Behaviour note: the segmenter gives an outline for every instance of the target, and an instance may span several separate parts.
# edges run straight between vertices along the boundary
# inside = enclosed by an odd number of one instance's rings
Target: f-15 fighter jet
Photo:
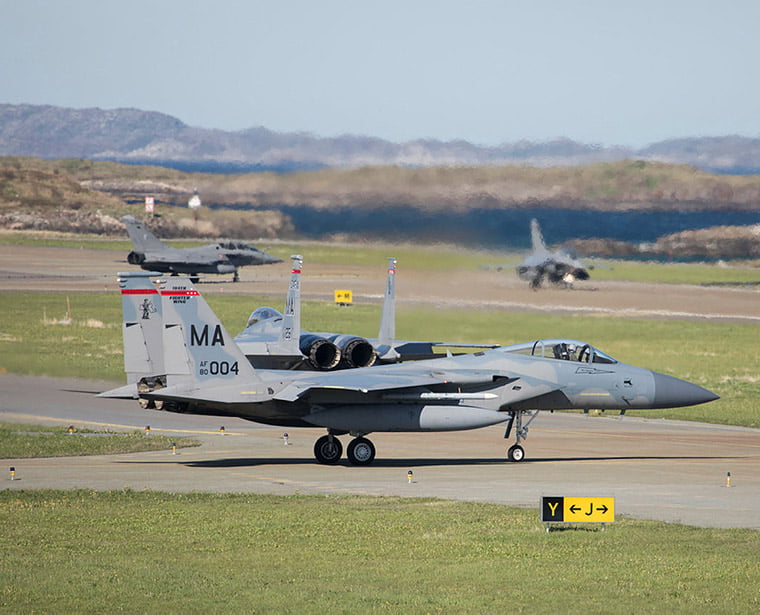
[[[338,464],[344,450],[338,437],[349,434],[353,437],[347,448],[347,458],[352,465],[369,465],[375,457],[375,446],[366,436],[373,432],[426,432],[468,430],[507,422],[507,438],[513,430],[517,438],[506,454],[511,461],[522,461],[528,425],[542,410],[579,409],[653,409],[694,405],[718,399],[714,393],[690,382],[622,363],[587,344],[572,340],[548,340],[429,360],[330,372],[255,369],[188,278],[170,277],[160,292],[163,312],[163,354],[167,386],[140,394],[141,399],[162,403],[164,411],[235,417],[266,424],[293,427],[324,427],[327,433],[315,442],[314,455],[323,464]]]
[[[395,340],[395,285],[397,269],[397,260],[390,256],[378,338],[366,338],[352,334],[325,332],[312,332],[301,329],[301,279],[303,260],[302,255],[292,255],[293,264],[284,315],[272,307],[259,307],[251,313],[245,329],[234,338],[237,344],[255,367],[327,371],[414,360],[427,359],[446,356],[442,353],[436,353],[435,348],[496,348],[496,344],[480,344],[425,341]]]

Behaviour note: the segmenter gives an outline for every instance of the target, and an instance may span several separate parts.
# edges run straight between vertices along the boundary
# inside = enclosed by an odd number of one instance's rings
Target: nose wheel
[[[516,443],[509,448],[507,452],[507,459],[511,462],[519,462],[525,459],[525,452],[520,442],[527,438],[529,426],[539,413],[538,409],[534,411],[518,410],[520,411],[513,411],[507,424],[507,428],[505,434],[505,438],[509,438],[514,425],[516,436]],[[527,420],[523,419],[527,416]]]

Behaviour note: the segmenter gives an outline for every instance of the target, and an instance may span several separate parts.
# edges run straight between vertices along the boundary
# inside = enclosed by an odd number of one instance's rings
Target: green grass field
[[[397,314],[397,335],[399,339],[444,339],[451,341],[491,342],[505,345],[539,338],[568,337],[587,341],[621,361],[690,380],[719,394],[722,400],[693,408],[638,412],[642,415],[760,427],[760,356],[757,352],[757,326],[751,324],[610,318],[606,316],[559,315],[485,311],[430,310],[401,308]],[[73,319],[70,325],[53,324],[67,312],[66,296],[60,293],[8,293],[0,293],[0,310],[4,316],[0,326],[0,369],[11,373],[98,378],[119,382],[123,380],[120,298],[117,293],[76,293],[69,296]],[[367,336],[376,336],[380,310],[378,305],[355,305],[349,309],[322,302],[304,302],[303,323],[305,328],[351,332]],[[249,314],[256,307],[273,303],[271,298],[219,294],[207,296],[207,300],[233,335],[242,330]]]
[[[760,609],[760,533],[747,530],[708,530],[668,524],[621,519],[604,532],[593,529],[566,529],[546,533],[535,511],[493,505],[422,499],[347,497],[188,494],[176,495],[146,492],[0,491],[0,535],[4,547],[0,565],[0,610],[9,613],[101,613],[105,612],[232,613],[497,613],[512,612],[553,613],[752,613]]]
[[[333,612],[444,613],[561,612],[751,613],[760,609],[760,532],[748,530],[716,530],[621,519],[603,532],[590,528],[568,528],[546,533],[538,518],[538,511],[483,504],[421,499],[72,491],[21,491],[0,488],[0,613],[201,612],[292,613]],[[760,369],[756,325],[481,311],[398,309],[398,338],[507,343],[550,337],[570,337],[588,341],[622,361],[689,379],[722,395],[722,400],[694,408],[643,412],[639,414],[760,427]],[[123,383],[120,297],[114,292],[69,294],[73,322],[60,324],[67,310],[66,294],[0,292],[0,372],[100,378]],[[304,302],[304,327],[376,335],[380,307],[358,304],[347,310],[328,303]],[[217,294],[205,297],[233,335],[242,329],[251,310],[265,303],[281,309],[283,302],[261,297]],[[441,257],[432,249],[421,257],[394,250],[394,255],[432,270],[464,262],[457,254]],[[357,249],[349,247],[312,253],[312,262],[346,262]],[[50,454],[44,441],[52,436],[20,434],[37,455]],[[655,274],[675,283],[687,275],[666,265]],[[299,247],[279,243],[274,253],[286,257]],[[387,250],[372,247],[371,263],[383,262]],[[635,264],[627,275],[650,275],[646,265]],[[66,445],[97,440],[60,435]],[[715,270],[717,276],[735,277],[735,270]],[[22,426],[10,426],[11,431],[33,431]],[[1,452],[7,437],[0,429]],[[460,266],[476,267],[475,259]],[[487,255],[484,262],[502,262]]]
[[[77,428],[70,434],[68,428],[63,426],[53,427],[49,426],[8,423],[0,423],[0,459],[15,459],[49,457],[119,454],[171,449],[174,443],[179,448],[201,445],[199,441],[186,438],[175,438],[158,435],[147,436],[142,432],[121,433],[98,431]]]

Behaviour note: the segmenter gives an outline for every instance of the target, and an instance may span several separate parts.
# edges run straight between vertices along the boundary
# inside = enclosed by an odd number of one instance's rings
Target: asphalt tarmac
[[[414,306],[515,311],[534,311],[567,314],[593,314],[618,316],[690,319],[760,323],[760,287],[726,287],[687,285],[670,285],[594,280],[580,282],[570,291],[551,287],[535,292],[511,270],[500,271],[468,268],[434,271],[418,271],[400,261],[397,279],[397,305]],[[117,292],[116,272],[140,269],[127,265],[124,252],[114,251],[8,245],[0,245],[0,290],[73,292],[80,291]],[[311,263],[307,247],[303,249],[305,260],[301,292],[305,299],[333,301],[335,289],[352,289],[355,302],[380,302],[385,288],[386,262],[370,265]],[[272,296],[272,307],[282,308],[290,274],[291,263],[241,268],[239,283],[231,283],[232,276],[203,276],[199,287],[204,294],[227,293]]]
[[[116,383],[4,375],[0,377],[0,420],[130,430],[151,427],[151,433],[193,437],[202,441],[201,447],[136,454],[85,457],[5,460],[5,465],[16,467],[15,481],[6,473],[1,482],[5,489],[78,488],[101,490],[132,488],[177,492],[294,493],[386,495],[409,497],[431,497],[496,503],[535,508],[538,519],[540,496],[615,496],[616,515],[710,527],[760,529],[760,430],[737,427],[625,417],[541,413],[532,426],[525,444],[527,459],[519,463],[507,463],[503,425],[465,432],[420,434],[372,434],[378,457],[370,467],[351,467],[346,460],[337,466],[322,466],[313,459],[313,442],[325,432],[319,429],[290,429],[287,446],[283,437],[285,429],[263,426],[236,419],[183,415],[140,409],[136,402],[98,399],[94,394]]]

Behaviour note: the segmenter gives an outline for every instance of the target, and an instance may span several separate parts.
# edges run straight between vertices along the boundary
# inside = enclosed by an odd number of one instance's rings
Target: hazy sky
[[[334,1],[240,0],[0,0],[0,102],[107,108],[131,107],[168,113],[193,126],[234,130],[261,125],[280,131],[307,131],[323,136],[351,133],[402,141],[420,138],[463,139],[482,144],[569,137],[583,142],[640,146],[670,137],[735,134],[760,137],[760,0],[591,0],[463,1],[431,0]]]

